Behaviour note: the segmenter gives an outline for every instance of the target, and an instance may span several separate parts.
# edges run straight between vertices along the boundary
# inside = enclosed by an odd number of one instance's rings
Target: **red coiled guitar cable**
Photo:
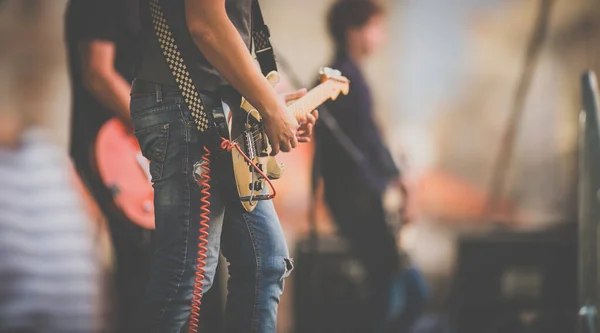
[[[203,163],[201,165],[202,170],[200,183],[201,189],[200,225],[198,241],[198,247],[196,265],[196,271],[194,281],[194,287],[192,299],[189,330],[190,333],[197,333],[199,326],[199,320],[203,290],[207,252],[208,239],[209,233],[208,233],[210,217],[210,182],[211,178],[210,173],[210,160],[211,152],[205,145],[202,159]],[[247,157],[238,144],[222,137],[220,148],[230,152],[235,148],[244,158],[267,182],[271,188],[272,194],[267,195],[267,199],[271,199],[276,196],[276,191],[270,180],[264,173],[251,159]]]
[[[198,333],[200,309],[203,291],[203,283],[205,272],[206,261],[207,255],[206,256],[208,241],[208,233],[210,217],[210,159],[211,152],[205,145],[202,158],[203,162],[201,165],[202,170],[200,183],[202,196],[201,195],[200,220],[200,227],[199,231],[196,270],[194,281],[194,287],[192,299],[189,332],[194,333]]]

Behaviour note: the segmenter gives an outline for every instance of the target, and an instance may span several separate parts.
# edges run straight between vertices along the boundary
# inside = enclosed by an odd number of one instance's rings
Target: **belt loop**
[[[163,97],[162,86],[159,84],[155,84],[156,99],[157,103],[162,103],[163,99]]]

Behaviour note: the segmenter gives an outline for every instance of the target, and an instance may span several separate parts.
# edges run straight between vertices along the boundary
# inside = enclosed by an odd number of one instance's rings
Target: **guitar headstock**
[[[346,77],[342,76],[342,73],[338,70],[333,69],[331,68],[325,67],[320,69],[321,81],[322,83],[329,82],[332,88],[330,97],[333,101],[338,97],[340,93],[347,95],[349,91],[349,87],[350,81]]]

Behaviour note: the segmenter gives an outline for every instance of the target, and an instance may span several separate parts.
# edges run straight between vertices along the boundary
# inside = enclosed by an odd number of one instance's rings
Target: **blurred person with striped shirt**
[[[81,198],[72,185],[67,154],[50,140],[44,124],[59,89],[67,89],[52,83],[63,69],[65,61],[61,46],[53,45],[63,37],[60,29],[66,1],[60,0],[0,0],[0,96],[0,332],[96,332],[99,328],[99,259],[94,247],[91,225],[82,207]]]

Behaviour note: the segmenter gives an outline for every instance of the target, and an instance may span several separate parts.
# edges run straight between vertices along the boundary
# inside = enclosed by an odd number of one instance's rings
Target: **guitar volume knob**
[[[255,184],[250,183],[249,185],[249,189],[252,191],[261,191],[262,189],[262,183],[261,181],[257,181],[253,183]]]

